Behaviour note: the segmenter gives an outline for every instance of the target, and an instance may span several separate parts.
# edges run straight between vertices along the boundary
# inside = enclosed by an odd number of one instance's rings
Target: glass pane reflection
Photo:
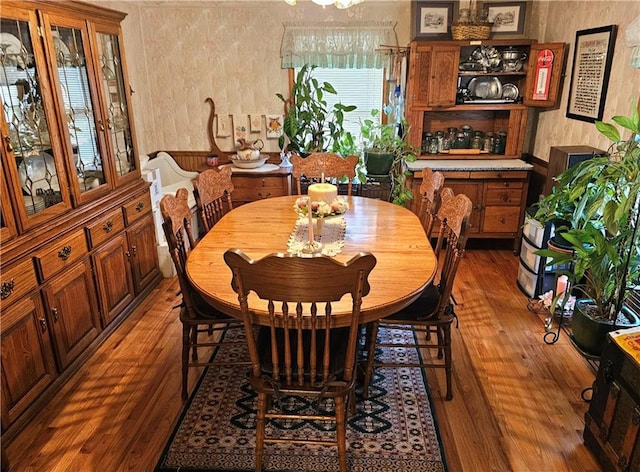
[[[61,201],[61,195],[58,180],[58,170],[55,164],[50,138],[49,128],[40,91],[40,82],[33,52],[32,40],[27,22],[2,18],[0,30],[0,92],[5,119],[8,125],[10,145],[13,149],[26,211],[29,216]]]
[[[76,175],[81,193],[106,183],[103,165],[103,158],[99,150],[93,103],[91,97],[88,74],[84,54],[84,49],[81,31],[77,29],[53,26],[52,31],[53,42],[56,54],[57,72],[63,98],[67,123],[74,156]]]
[[[128,113],[125,88],[118,40],[118,36],[98,33],[98,47],[102,77],[102,86],[106,102],[108,118],[107,122],[108,133],[113,151],[117,175],[122,176],[135,170],[135,161],[132,142],[132,137],[128,119]]]

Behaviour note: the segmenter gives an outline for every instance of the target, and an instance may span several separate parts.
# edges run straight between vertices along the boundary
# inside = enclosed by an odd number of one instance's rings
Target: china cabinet
[[[74,2],[3,0],[0,12],[0,94],[2,98],[0,200],[0,273],[2,310],[0,327],[2,366],[2,441],[9,441],[89,355],[160,280],[148,184],[141,179],[131,112],[130,93],[119,25],[126,15],[97,6]]]
[[[561,73],[564,61],[564,43],[539,44],[532,40],[503,40],[494,40],[421,42],[413,41],[410,45],[410,51],[407,93],[407,119],[412,125],[408,140],[421,149],[423,133],[443,131],[453,128],[460,130],[465,124],[484,133],[506,133],[505,151],[497,157],[504,158],[521,158],[528,107],[545,108],[556,106],[559,98]],[[476,152],[468,147],[454,150],[456,158],[496,158],[493,152]],[[433,154],[422,152],[420,158],[440,159],[454,155],[441,152]],[[511,56],[518,53],[519,59],[502,59]]]

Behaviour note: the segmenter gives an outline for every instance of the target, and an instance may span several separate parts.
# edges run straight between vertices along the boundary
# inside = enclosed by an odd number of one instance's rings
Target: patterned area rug
[[[349,419],[347,428],[348,468],[354,472],[444,472],[448,470],[430,400],[430,395],[422,370],[415,368],[377,368],[367,401],[358,396],[355,414]],[[225,345],[214,356],[222,364],[207,369],[191,397],[156,467],[156,472],[184,471],[190,472],[217,471],[253,471],[255,436],[255,409],[257,396],[252,392],[247,379],[247,366],[223,366],[224,359],[249,358],[245,349]],[[327,472],[338,471],[337,452],[334,447],[286,444],[266,445],[264,460],[265,471]],[[331,423],[293,420],[268,423],[268,434],[278,433],[283,437],[297,436],[318,437],[332,433],[335,428]],[[286,397],[280,400],[289,409],[332,408],[333,404],[311,405],[300,397]],[[412,333],[380,330],[381,336],[391,336],[397,340]],[[415,349],[403,350],[393,349],[397,356],[415,357],[419,355]],[[241,336],[237,331],[227,336]]]

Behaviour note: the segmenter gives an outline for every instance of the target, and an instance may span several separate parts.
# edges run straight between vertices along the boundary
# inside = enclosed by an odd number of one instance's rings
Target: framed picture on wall
[[[573,63],[571,75],[570,89],[566,117],[589,122],[602,121],[612,61],[617,30],[617,25],[610,25],[591,29],[577,31],[574,48]]]
[[[514,2],[494,2],[486,3],[482,6],[488,11],[488,21],[493,23],[492,32],[492,36],[499,35],[508,35],[514,37],[524,35],[524,31],[526,12],[526,1],[518,1]]]
[[[439,1],[422,1],[412,2],[413,20],[412,30],[414,39],[450,39],[450,35],[451,25],[453,21],[453,14],[455,2],[451,1]]]

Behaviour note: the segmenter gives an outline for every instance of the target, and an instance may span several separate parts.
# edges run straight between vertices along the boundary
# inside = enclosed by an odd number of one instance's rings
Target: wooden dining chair
[[[194,194],[199,215],[201,219],[205,233],[209,231],[227,212],[233,209],[231,194],[234,188],[231,178],[233,169],[229,166],[218,169],[209,169],[202,172],[193,180]]]
[[[468,223],[472,208],[471,200],[465,195],[460,194],[452,198],[447,198],[441,205],[437,216],[440,226],[437,243],[437,247],[442,247],[439,263],[439,280],[437,284],[429,285],[415,302],[399,312],[368,325],[365,350],[367,354],[363,391],[364,397],[368,396],[370,383],[376,367],[403,367],[444,368],[446,375],[446,399],[450,400],[453,396],[452,388],[451,325],[455,317],[454,307],[451,295],[458,266],[464,254],[468,234]],[[436,350],[438,355],[425,360],[420,353],[418,362],[393,362],[394,357],[386,357],[387,361],[376,359],[376,355],[382,354],[382,350],[398,349],[414,348]],[[414,331],[414,335],[410,342],[381,342],[378,338],[380,328],[388,330]],[[432,341],[431,333],[435,334]]]
[[[442,191],[445,179],[443,174],[438,171],[433,171],[429,168],[423,169],[423,177],[420,189],[420,196],[421,198],[418,215],[421,221],[427,237],[431,238],[432,231],[437,217],[437,213],[440,206],[440,195]]]
[[[320,180],[324,174],[325,179],[329,178],[338,180],[344,177],[348,177],[347,192],[348,197],[352,195],[352,182],[356,175],[356,167],[359,161],[359,156],[354,156],[343,157],[334,153],[313,153],[304,158],[296,154],[291,155],[292,173],[298,195],[302,195],[302,191],[301,180],[303,176],[310,180]]]
[[[227,329],[231,327],[243,328],[241,321],[227,316],[208,304],[191,284],[186,273],[186,263],[191,250],[197,245],[192,235],[191,224],[191,213],[188,203],[188,190],[182,187],[176,191],[176,196],[166,195],[160,200],[160,207],[163,220],[163,227],[167,241],[170,254],[176,270],[182,301],[180,305],[180,320],[183,326],[181,359],[182,365],[182,399],[186,401],[188,393],[188,368],[193,367],[199,367],[212,365],[208,362],[200,361],[198,355],[198,347],[213,347],[225,344],[224,335]],[[215,332],[216,338],[209,341],[198,341],[199,334],[205,332],[211,334]],[[189,356],[189,350],[192,350],[191,360]]]
[[[322,444],[337,446],[341,472],[347,471],[346,448],[346,410],[352,396],[355,380],[356,347],[359,330],[361,299],[369,293],[368,275],[377,262],[371,253],[360,253],[343,264],[327,256],[299,257],[288,254],[272,254],[254,262],[239,249],[229,249],[223,257],[233,273],[232,286],[237,293],[245,327],[252,367],[250,377],[251,386],[258,395],[255,460],[255,471],[262,471],[264,445],[278,442]],[[267,437],[265,429],[267,419],[295,419],[336,422],[336,440],[319,442],[294,435],[290,437]],[[282,396],[298,396],[320,401],[326,398],[333,399],[335,410],[327,414],[321,412],[288,407]],[[351,295],[352,311],[347,328],[335,328],[336,316],[332,314],[332,304],[347,295]],[[260,321],[269,325],[256,330],[257,315],[251,313],[247,300],[251,291],[259,298],[268,314]],[[272,399],[282,400],[272,406]]]

